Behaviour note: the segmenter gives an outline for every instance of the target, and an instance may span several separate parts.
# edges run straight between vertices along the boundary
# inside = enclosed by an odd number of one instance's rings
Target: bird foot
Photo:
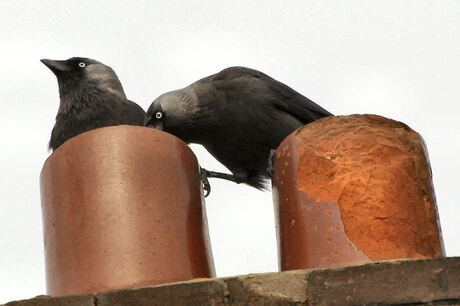
[[[205,169],[200,167],[200,173],[201,181],[203,185],[203,189],[205,192],[204,197],[210,196],[209,195],[211,191],[211,186],[208,179],[208,171]]]
[[[206,193],[205,197],[209,195],[211,189],[210,185],[208,181],[208,178],[218,178],[228,180],[238,184],[246,182],[248,176],[244,173],[236,173],[236,175],[234,175],[223,173],[211,171],[209,171],[203,168],[200,168],[201,175],[201,179],[203,183],[204,189],[204,190],[208,192]]]
[[[276,155],[276,151],[277,150],[271,149],[269,155],[269,157],[267,169],[267,173],[268,173],[270,177],[272,177],[274,170],[274,166]]]
[[[233,175],[219,172],[209,171],[203,168],[200,168],[200,170],[201,180],[203,184],[203,188],[206,192],[205,197],[206,197],[210,194],[211,188],[210,184],[209,183],[208,178],[218,178],[228,180],[238,184],[247,182],[248,176],[245,172],[237,172]]]

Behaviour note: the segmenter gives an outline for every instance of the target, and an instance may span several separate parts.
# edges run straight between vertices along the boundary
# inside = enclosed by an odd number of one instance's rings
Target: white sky
[[[142,1],[33,1],[1,0],[0,5],[0,53],[2,61],[0,72],[0,218],[0,303],[45,294],[42,230],[38,180],[42,165],[49,154],[47,145],[58,105],[58,91],[55,76],[38,60],[42,58],[65,59],[74,56],[92,57],[110,66],[117,72],[128,97],[146,109],[154,98],[167,91],[183,87],[198,79],[233,65],[242,65],[258,69],[289,85],[335,114],[374,113],[405,122],[424,137],[429,150],[446,249],[449,256],[460,256],[460,206],[458,202],[460,163],[459,117],[460,53],[460,1],[393,0],[353,1],[314,1],[300,0],[278,1],[200,1],[196,0]],[[215,262],[218,276],[277,271],[276,246],[271,193],[212,179],[213,192],[206,202]],[[225,170],[202,149],[194,147],[201,164],[210,170]]]

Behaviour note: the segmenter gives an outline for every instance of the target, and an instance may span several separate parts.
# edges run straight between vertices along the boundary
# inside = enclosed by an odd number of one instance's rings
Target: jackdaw
[[[126,98],[123,88],[113,69],[93,59],[78,57],[74,57],[63,61],[44,59],[40,60],[56,75],[59,87],[60,103],[55,124],[52,130],[49,148],[55,150],[68,139],[87,131],[102,127],[120,125],[135,125],[142,126],[144,122],[145,112],[140,106]]]
[[[286,85],[261,72],[246,67],[230,67],[216,74],[204,78],[184,88],[166,93],[155,99],[147,112],[145,125],[171,133],[188,143],[202,144],[214,157],[231,171],[233,175],[208,171],[203,169],[205,176],[223,178],[239,183],[244,183],[261,190],[267,188],[265,180],[270,178],[269,157],[285,137],[301,126],[332,114]],[[205,189],[210,190],[205,181]]]

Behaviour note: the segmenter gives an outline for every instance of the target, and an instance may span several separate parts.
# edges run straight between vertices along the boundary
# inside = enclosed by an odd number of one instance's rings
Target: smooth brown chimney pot
[[[117,126],[92,130],[68,140],[51,155],[45,163],[40,178],[46,266],[47,294],[56,296],[87,293],[122,288],[150,286],[165,283],[215,276],[207,225],[205,207],[196,157],[185,143],[170,134],[142,127],[128,126]]]
[[[445,256],[431,175],[431,170],[425,145],[422,137],[403,123],[374,115],[352,115],[323,118],[299,129],[286,138],[278,147],[274,165],[273,192],[277,225],[279,263],[281,271],[308,268],[337,267],[374,261],[401,258],[433,258]]]

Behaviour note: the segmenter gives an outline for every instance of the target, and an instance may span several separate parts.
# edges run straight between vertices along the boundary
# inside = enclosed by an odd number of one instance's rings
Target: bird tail
[[[269,189],[269,187],[268,178],[267,178],[263,176],[250,176],[246,182],[245,183],[250,186],[262,191],[268,191]]]

